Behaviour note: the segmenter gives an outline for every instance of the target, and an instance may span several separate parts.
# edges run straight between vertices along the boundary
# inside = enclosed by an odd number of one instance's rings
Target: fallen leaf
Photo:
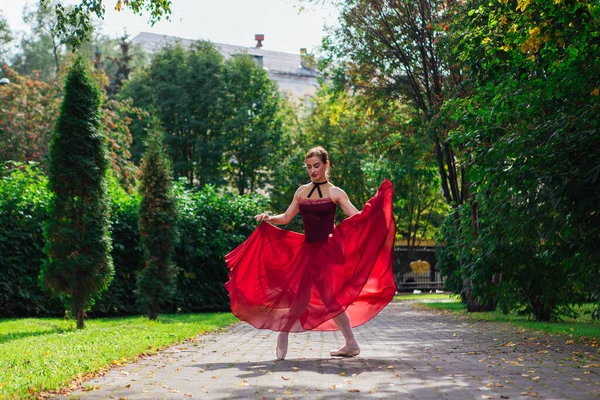
[[[358,389],[348,389],[348,392],[357,393],[361,391]]]
[[[564,343],[567,344],[574,344],[575,343],[574,340],[568,340]]]
[[[332,389],[335,389],[336,387],[336,385],[333,385],[328,388]]]
[[[192,394],[190,393],[184,393],[184,397],[192,397]]]
[[[288,378],[284,376],[281,376],[282,379],[288,381],[286,380],[290,380],[292,378]]]
[[[174,393],[178,393],[181,391],[178,389],[170,389],[169,392]]]

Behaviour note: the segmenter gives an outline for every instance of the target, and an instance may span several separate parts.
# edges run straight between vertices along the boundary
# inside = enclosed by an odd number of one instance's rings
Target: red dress
[[[226,256],[226,262],[230,271],[229,280],[225,285],[230,295],[231,310],[235,316],[259,329],[270,329],[275,331],[300,332],[309,330],[326,331],[339,330],[332,318],[347,310],[352,326],[358,326],[370,320],[391,301],[396,291],[392,268],[392,256],[395,238],[395,224],[392,212],[393,187],[390,181],[385,180],[374,197],[369,200],[362,211],[346,219],[334,228],[334,216],[337,205],[328,198],[314,200],[300,199],[299,208],[302,215],[305,235],[278,228],[263,221],[246,241]]]

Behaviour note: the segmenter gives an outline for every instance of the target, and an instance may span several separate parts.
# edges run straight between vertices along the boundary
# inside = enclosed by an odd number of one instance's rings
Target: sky
[[[143,31],[192,39],[205,39],[213,42],[251,47],[255,45],[254,34],[265,34],[264,49],[298,54],[301,48],[307,48],[311,53],[317,49],[325,33],[324,26],[336,24],[337,14],[333,8],[325,5],[308,5],[295,0],[173,0],[171,22],[164,20],[150,27],[147,15],[139,16],[135,15],[125,7],[120,13],[113,9],[118,0],[104,0],[106,10],[102,32],[114,38],[122,37],[124,30],[132,37]],[[13,31],[22,31],[28,28],[22,21],[22,11],[25,4],[33,5],[39,0],[0,0],[0,8]],[[76,4],[77,0],[65,0],[66,4]],[[307,7],[300,11],[302,5]]]

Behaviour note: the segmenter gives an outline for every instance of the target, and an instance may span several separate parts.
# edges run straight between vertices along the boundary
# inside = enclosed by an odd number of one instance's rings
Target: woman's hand
[[[256,221],[263,221],[263,220],[267,222],[270,221],[271,217],[265,212],[262,213],[255,216]]]

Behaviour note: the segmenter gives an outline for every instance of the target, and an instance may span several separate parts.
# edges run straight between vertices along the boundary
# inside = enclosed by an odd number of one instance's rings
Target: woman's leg
[[[306,309],[310,299],[311,285],[307,275],[305,275],[302,280],[299,286],[301,292],[294,296],[290,309],[287,320],[281,332],[279,333],[277,341],[276,353],[277,359],[284,360],[287,353],[289,332],[298,321],[300,316]]]
[[[360,353],[360,349],[357,343],[352,330],[349,316],[346,310],[340,314],[334,318],[334,322],[338,325],[345,339],[346,344],[340,350],[329,352],[333,356],[343,356],[350,357],[358,355]]]

